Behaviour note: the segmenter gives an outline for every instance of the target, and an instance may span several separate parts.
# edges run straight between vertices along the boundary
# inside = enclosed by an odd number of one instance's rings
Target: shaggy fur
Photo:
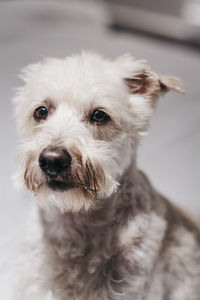
[[[20,262],[18,300],[123,300],[200,300],[200,234],[194,225],[171,204],[155,191],[144,174],[137,169],[136,158],[137,147],[141,136],[147,131],[149,120],[159,96],[170,90],[184,93],[184,86],[178,78],[157,74],[150,69],[144,61],[137,61],[127,54],[113,61],[107,60],[93,53],[84,53],[61,60],[50,58],[38,64],[32,65],[24,69],[21,77],[25,82],[25,86],[19,89],[15,101],[18,127],[23,139],[19,153],[19,167],[16,177],[17,182],[24,185],[35,194],[38,207],[31,218],[26,247]],[[65,189],[52,189],[49,184],[52,179],[41,170],[38,162],[41,152],[48,147],[67,149],[73,159],[65,174],[56,178],[60,185],[67,183],[71,188]],[[108,122],[100,123],[92,121],[91,116],[96,109],[106,112],[109,117]],[[34,118],[34,111],[41,106],[46,106],[49,116],[39,121]]]

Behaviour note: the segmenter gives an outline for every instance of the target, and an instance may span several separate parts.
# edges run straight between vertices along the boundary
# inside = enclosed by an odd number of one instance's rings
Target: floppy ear
[[[129,103],[133,116],[134,124],[138,130],[139,133],[142,134],[146,132],[148,128],[150,118],[159,97],[160,96],[171,90],[181,93],[185,93],[185,89],[184,85],[180,79],[176,77],[158,74],[150,69],[144,60],[135,60],[131,55],[127,54],[116,59],[115,62],[119,70],[121,79],[123,80],[125,84],[128,89],[130,95],[129,99]]]
[[[151,70],[144,60],[135,60],[130,54],[126,54],[117,58],[115,61],[120,68],[122,77],[129,90],[130,94],[135,94],[143,96],[148,96],[148,98],[152,99],[152,103],[153,105],[159,96],[165,94],[168,90],[173,90],[180,93],[185,93],[185,88],[183,82],[177,77],[159,74]]]
[[[185,88],[183,83],[179,78],[172,76],[158,74],[150,70],[150,68],[146,67],[137,74],[136,74],[132,77],[125,78],[124,80],[129,89],[130,94],[148,95],[153,100],[158,98],[158,96],[162,95],[171,90],[173,90],[180,93],[184,93],[185,92]]]

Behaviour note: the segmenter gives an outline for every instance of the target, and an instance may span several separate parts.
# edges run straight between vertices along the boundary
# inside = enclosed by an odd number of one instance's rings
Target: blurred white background
[[[15,156],[18,139],[13,114],[13,109],[11,100],[14,94],[14,88],[22,84],[16,77],[20,69],[26,65],[39,60],[47,56],[64,57],[75,52],[79,52],[83,49],[92,49],[107,57],[113,58],[128,52],[140,59],[145,58],[155,71],[178,76],[182,78],[187,88],[186,96],[171,93],[161,99],[152,120],[150,132],[141,145],[139,155],[139,165],[149,176],[154,186],[170,199],[188,211],[194,218],[198,219],[200,212],[200,120],[200,90],[199,86],[200,52],[198,47],[192,47],[188,44],[179,43],[169,40],[161,39],[141,33],[137,29],[145,31],[145,28],[139,28],[133,23],[129,24],[123,24],[123,17],[120,22],[110,4],[116,2],[121,3],[122,1],[74,1],[37,1],[0,1],[0,101],[1,105],[0,114],[1,145],[0,202],[0,283],[1,299],[10,299],[12,290],[7,276],[21,246],[26,229],[26,222],[32,205],[34,205],[34,200],[31,195],[24,192],[15,190],[11,181],[11,176],[15,167]],[[123,30],[112,30],[109,25],[113,22],[118,25],[132,28],[132,32]],[[151,10],[150,0],[144,10],[147,12]],[[199,33],[196,25],[197,38]],[[185,37],[180,40],[189,39]]]

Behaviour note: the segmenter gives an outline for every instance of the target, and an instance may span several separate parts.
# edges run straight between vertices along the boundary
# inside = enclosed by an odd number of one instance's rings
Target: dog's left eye
[[[33,114],[35,120],[38,121],[46,119],[48,115],[48,111],[46,107],[45,106],[42,106],[38,107],[36,110],[35,108],[34,114],[34,116]]]
[[[108,122],[110,119],[109,115],[103,111],[101,110],[95,109],[97,110],[94,110],[90,117],[90,122],[94,122],[100,125],[100,124],[104,124]]]

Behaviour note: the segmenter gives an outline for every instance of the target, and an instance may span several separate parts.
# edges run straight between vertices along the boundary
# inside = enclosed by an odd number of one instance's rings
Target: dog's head
[[[84,53],[64,59],[47,59],[41,63],[28,66],[24,69],[21,77],[25,82],[25,86],[19,89],[15,99],[17,120],[19,131],[24,139],[19,152],[20,162],[18,178],[22,178],[28,189],[34,192],[38,199],[40,205],[46,208],[53,204],[59,207],[61,211],[78,211],[83,208],[87,209],[101,199],[109,196],[117,189],[119,180],[134,159],[137,146],[140,135],[146,131],[151,114],[159,95],[171,89],[180,92],[184,91],[183,85],[179,79],[154,73],[143,61],[137,61],[127,55],[121,57],[114,61],[106,60],[97,55],[90,53]]]

